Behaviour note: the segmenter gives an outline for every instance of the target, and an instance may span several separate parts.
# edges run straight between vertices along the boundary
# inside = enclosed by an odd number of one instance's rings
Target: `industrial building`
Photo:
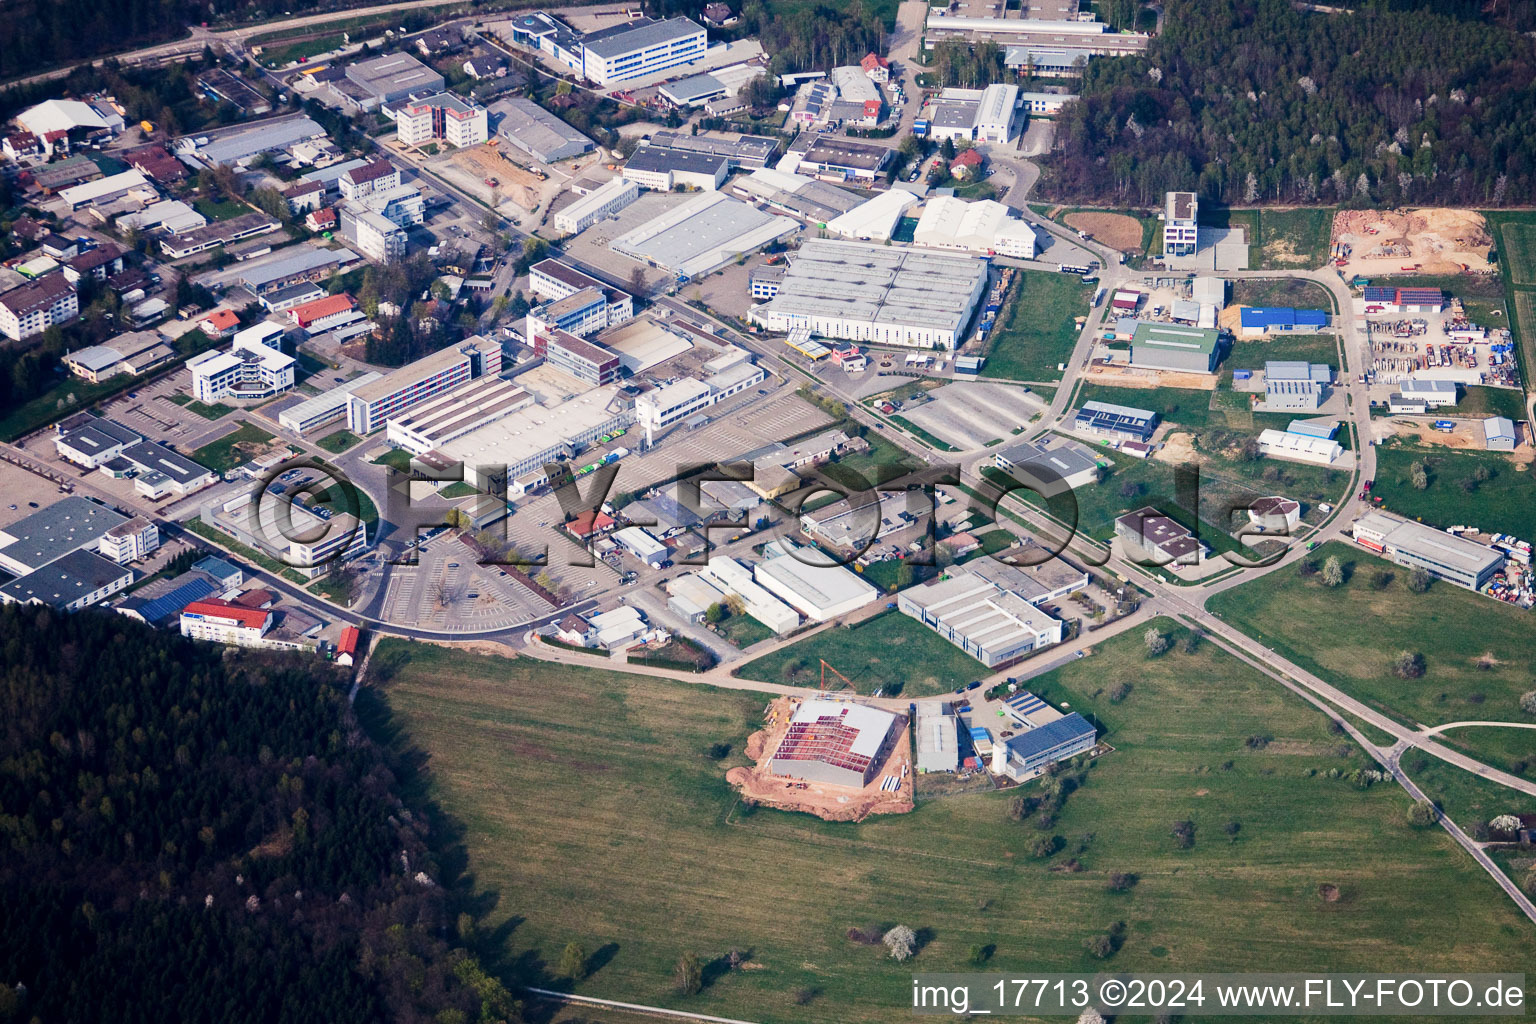
[[[554,329],[538,332],[533,338],[535,353],[543,357],[548,365],[565,373],[590,387],[598,387],[614,383],[621,377],[622,364],[617,355],[601,345],[586,340],[563,330]]]
[[[947,88],[928,100],[928,135],[936,141],[947,139],[1001,143],[1010,142],[1016,134],[1021,110],[1020,91],[1016,85],[993,84],[981,89]]]
[[[735,559],[724,556],[715,556],[696,574],[703,580],[727,596],[734,597],[741,601],[746,612],[778,635],[782,635],[796,628],[800,621],[799,614],[756,582],[750,570]]]
[[[1073,490],[1097,483],[1100,471],[1100,462],[1093,451],[1080,443],[1058,438],[1051,438],[1044,442],[1023,442],[998,449],[994,457],[994,466],[1022,482],[1033,485],[1044,496],[1051,497],[1066,490]]]
[[[611,242],[610,247],[616,252],[686,279],[704,275],[775,240],[789,236],[800,228],[791,218],[767,214],[747,204],[720,193],[705,193],[689,200]]]
[[[280,226],[279,222],[261,212],[252,211],[226,220],[217,221],[180,233],[159,239],[161,251],[167,258],[178,259],[204,252],[239,241],[276,231]]]
[[[128,517],[86,498],[69,495],[0,529],[0,568],[17,576],[24,576],[73,551],[98,547],[101,539],[111,530],[129,521]]]
[[[497,375],[501,372],[502,350],[500,345],[477,335],[461,343],[431,354],[353,390],[347,397],[348,429],[362,437],[384,426],[389,417],[446,392],[471,379]]]
[[[241,266],[238,273],[237,282],[259,297],[291,284],[307,281],[316,282],[328,279],[336,270],[356,262],[356,254],[344,248],[331,249],[312,246],[298,246]]]
[[[610,181],[553,214],[553,220],[556,230],[566,234],[578,234],[600,221],[616,214],[639,198],[640,188],[634,181],[618,178]]]
[[[826,222],[826,229],[829,233],[853,240],[877,241],[882,242],[890,240],[904,212],[919,201],[911,192],[893,189],[885,191]]]
[[[1137,324],[1131,339],[1130,365],[1137,367],[1197,373],[1214,373],[1220,360],[1222,347],[1218,330],[1205,329],[1145,321]]]
[[[725,157],[699,152],[648,145],[635,151],[622,170],[623,179],[643,188],[660,191],[669,191],[678,186],[703,191],[715,191],[725,182],[729,169],[729,163]]]
[[[1151,439],[1155,431],[1159,417],[1155,411],[1104,402],[1090,401],[1083,404],[1074,416],[1073,427],[1077,430],[1120,439],[1145,443]]]
[[[89,346],[65,354],[60,360],[74,375],[93,383],[98,383],[123,373],[142,374],[171,361],[177,354],[156,331],[137,331],[117,335],[105,344]]]
[[[242,128],[177,139],[174,147],[177,157],[198,167],[212,168],[224,163],[243,168],[263,154],[284,151],[300,143],[326,139],[327,133],[319,123],[304,115],[294,115],[262,121]]]
[[[89,550],[75,549],[23,575],[0,586],[0,603],[41,604],[62,611],[77,611],[95,604],[128,586],[133,581],[133,571]]]
[[[1128,557],[1157,564],[1193,565],[1202,562],[1209,554],[1209,546],[1181,524],[1150,506],[1116,518],[1115,533]]]
[[[383,374],[375,371],[370,371],[316,396],[282,410],[278,415],[280,425],[297,433],[304,434],[323,426],[344,421],[347,414],[348,398],[352,391],[382,378]]]
[[[606,385],[550,406],[534,404],[444,444],[435,450],[443,459],[464,465],[464,481],[483,493],[500,493],[504,488],[509,497],[521,496],[522,490],[515,481],[544,469],[545,465],[568,459],[600,437],[624,430],[634,424],[634,402],[615,385]]]
[[[799,331],[822,337],[918,348],[956,349],[962,338],[988,282],[988,265],[982,260],[960,254],[925,252],[860,242],[809,239],[792,258],[774,298],[751,309],[750,319],[771,331],[788,333]]]
[[[183,496],[212,484],[216,476],[211,470],[155,442],[146,441],[125,448],[119,457],[101,466],[99,471],[116,476],[132,476],[136,491],[153,501],[170,495]]]
[[[1013,216],[1013,211],[1004,204],[991,200],[969,202],[950,196],[938,196],[927,201],[914,233],[914,243],[923,246],[1002,255],[1023,259],[1033,259],[1036,253],[1037,237],[1031,225]]]
[[[630,553],[653,569],[659,567],[670,558],[670,549],[654,536],[641,527],[632,526],[616,531],[613,535],[613,540]]]
[[[636,422],[650,435],[683,421],[720,402],[759,384],[766,378],[765,370],[751,363],[743,361],[700,380],[686,376],[640,396],[636,400]]]
[[[853,788],[862,788],[872,780],[889,754],[895,739],[904,734],[896,727],[900,719],[896,715],[860,704],[811,699],[802,702],[794,711],[787,731],[769,762],[769,771],[775,775]]]
[[[695,108],[704,106],[709,100],[725,97],[727,90],[725,84],[708,74],[699,74],[675,80],[661,85],[658,90],[660,95],[675,106],[681,108]]]
[[[1022,46],[1032,48],[1070,46],[1096,56],[1122,56],[1145,52],[1150,36],[1128,32],[1111,32],[1105,22],[1041,19],[1040,5],[1035,4],[1020,17],[1002,17],[1000,13],[982,12],[982,16],[952,13],[949,6],[930,6],[923,36],[924,47],[930,51],[941,41],[956,40],[972,44],[986,41],[997,43],[999,47]]]
[[[1328,326],[1328,315],[1322,310],[1295,309],[1288,307],[1243,307],[1240,311],[1240,333],[1242,337],[1251,338],[1261,337],[1271,333],[1317,332]]]
[[[1422,569],[1436,578],[1473,590],[1481,590],[1504,565],[1505,555],[1501,551],[1428,526],[1379,511],[1370,511],[1352,523],[1352,535],[1356,542],[1404,567]]]
[[[1061,642],[1063,622],[1038,607],[1038,589],[1024,570],[988,559],[951,570],[936,580],[898,592],[898,609],[931,629],[970,656],[994,671],[1017,662],[1036,650]]]
[[[361,60],[345,69],[345,78],[361,89],[361,95],[353,98],[361,109],[373,110],[415,94],[422,95],[440,93],[445,87],[445,80],[442,75],[409,54],[393,53]]]
[[[1434,409],[1457,404],[1458,398],[1457,384],[1453,381],[1429,379],[1409,379],[1400,382],[1399,389],[1404,398],[1421,401],[1427,408]]]
[[[534,403],[534,396],[514,383],[495,376],[482,376],[465,382],[453,390],[419,403],[404,412],[392,416],[387,420],[386,441],[419,456]]]
[[[1270,361],[1265,364],[1264,412],[1286,412],[1290,411],[1315,412],[1327,399],[1333,375],[1331,367],[1326,364],[1309,363],[1301,361]]]
[[[883,174],[895,151],[891,148],[839,138],[820,136],[808,151],[802,155],[797,170],[826,180],[851,181],[865,185],[872,184]]]
[[[512,97],[496,101],[488,110],[497,121],[496,134],[502,142],[516,147],[539,162],[552,163],[581,155],[594,149],[597,144],[552,113],[526,97]]]
[[[1195,256],[1198,246],[1198,197],[1195,192],[1167,192],[1163,222],[1163,259]]]
[[[916,743],[915,770],[920,773],[937,772],[955,772],[959,766],[959,722],[950,703],[926,701],[918,704],[914,732]]]
[[[55,450],[62,459],[87,469],[96,469],[120,455],[124,449],[143,440],[140,434],[111,419],[88,415],[56,425]]]
[[[1380,306],[1382,312],[1394,314],[1440,312],[1445,308],[1444,292],[1440,288],[1420,287],[1397,288],[1377,286],[1366,286],[1363,290],[1363,301],[1367,307]]]
[[[769,136],[747,135],[720,135],[701,133],[696,135],[680,131],[660,130],[652,132],[648,144],[674,149],[693,151],[726,158],[731,168],[757,169],[765,167],[778,151],[779,141]]]
[[[1499,416],[1484,418],[1482,424],[1486,449],[1496,451],[1513,451],[1517,445],[1517,438],[1515,424],[1511,419]]]
[[[825,224],[860,205],[864,201],[857,194],[843,187],[802,175],[771,168],[761,168],[732,182],[732,191],[748,200],[814,225]]]
[[[309,579],[322,575],[338,565],[365,552],[370,545],[367,526],[349,512],[336,512],[330,519],[323,519],[302,506],[293,504],[268,491],[254,510],[251,493],[241,493],[220,502],[216,497],[200,509],[200,521],[238,542],[276,559]]]
[[[816,549],[801,548],[798,555],[791,551],[761,561],[753,568],[753,578],[757,583],[813,621],[823,622],[859,609],[877,599],[880,591],[843,566],[809,564],[806,559],[819,557]]]
[[[1268,457],[1291,461],[1304,462],[1321,465],[1332,465],[1343,455],[1343,448],[1336,441],[1272,429],[1265,429],[1259,434],[1258,441],[1261,454]]]

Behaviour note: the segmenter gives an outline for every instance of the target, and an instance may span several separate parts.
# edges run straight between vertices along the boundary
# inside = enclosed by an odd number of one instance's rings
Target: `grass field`
[[[1444,731],[1439,738],[1444,742],[1488,764],[1516,775],[1536,776],[1536,728],[1463,727]],[[1536,718],[1527,717],[1527,724],[1536,724]],[[1536,797],[1528,801],[1536,806]]]
[[[471,496],[478,493],[477,489],[472,485],[462,481],[458,481],[447,485],[438,492],[438,496],[448,500],[452,500]]]
[[[246,421],[241,421],[237,429],[213,442],[195,450],[191,455],[192,459],[221,475],[248,461],[254,456],[256,447],[272,440],[273,434]]]
[[[1329,335],[1281,335],[1266,339],[1236,339],[1221,368],[1223,386],[1230,388],[1233,368],[1261,370],[1267,360],[1299,360],[1329,364],[1337,372],[1340,366],[1337,339]]]
[[[1147,661],[1138,634],[1105,641],[1094,655],[1039,680],[1044,691],[1101,721],[1114,750],[1095,765],[1047,832],[1009,820],[1007,793],[933,799],[911,813],[853,825],[740,806],[722,779],[758,723],[763,697],[603,671],[480,656],[394,640],[383,641],[373,663],[393,673],[381,692],[403,736],[421,747],[431,768],[430,794],[461,827],[469,872],[495,903],[479,930],[498,944],[507,980],[546,984],[567,941],[601,954],[581,994],[775,1023],[893,1021],[909,999],[911,972],[968,970],[972,946],[996,946],[988,970],[1092,971],[1105,966],[1087,955],[1083,941],[1119,920],[1127,926],[1112,968],[1155,972],[1299,969],[1340,971],[1522,970],[1535,933],[1444,833],[1408,828],[1406,795],[1389,783],[1362,789],[1322,773],[1367,764],[1312,708],[1211,647]],[[751,951],[747,970],[706,973],[713,981],[696,997],[677,996],[671,985],[673,963],[686,951],[709,963],[733,947]],[[918,930],[926,941],[907,965],[846,939],[848,928],[900,923]],[[1046,861],[1029,856],[1040,835],[1061,835],[1066,849]],[[1183,818],[1196,824],[1195,847],[1178,851],[1168,829]],[[1139,881],[1128,894],[1105,891],[1111,871],[1134,872]],[[1130,698],[1111,705],[1103,688],[1116,680],[1135,680]],[[376,691],[364,688],[359,711],[376,722]],[[1316,893],[1323,882],[1340,887],[1341,900],[1325,904]],[[708,755],[716,742],[732,747],[723,761]],[[1261,749],[1249,748],[1249,736],[1271,738]]]
[[[739,648],[745,648],[764,640],[770,639],[775,635],[771,629],[749,614],[729,614],[718,626],[727,641]]]
[[[1502,256],[1508,265],[1512,283],[1519,285],[1536,285],[1536,222],[1510,220],[1500,225],[1500,234],[1502,241]]]
[[[1331,208],[1300,208],[1296,209],[1259,211],[1259,245],[1264,260],[1256,266],[1264,268],[1319,268],[1328,258],[1331,229],[1335,210]]]
[[[1536,539],[1536,486],[1529,471],[1518,472],[1515,465],[1502,453],[1479,452],[1469,453],[1438,448],[1423,448],[1397,444],[1378,445],[1376,483],[1372,493],[1383,498],[1386,508],[1437,527],[1468,524],[1491,532],[1510,533],[1524,539]],[[1411,485],[1411,465],[1416,461],[1424,463],[1429,486],[1421,492]],[[1480,467],[1491,474],[1487,481],[1476,482],[1473,475]],[[1470,481],[1476,489],[1468,491],[1465,484]]]
[[[1531,618],[1528,613],[1440,581],[1425,594],[1413,594],[1406,586],[1407,571],[1342,542],[1323,545],[1314,554],[1318,563],[1335,554],[1348,569],[1348,582],[1332,590],[1288,567],[1211,597],[1207,608],[1286,657],[1356,697],[1404,721],[1435,724],[1466,720],[1529,721],[1518,708],[1519,695],[1530,689]],[[1391,660],[1402,649],[1422,653],[1427,670],[1420,679],[1401,680],[1392,673]],[[1372,579],[1379,570],[1393,574],[1393,582],[1378,591]]]
[[[234,407],[221,402],[210,405],[197,400],[189,400],[181,404],[189,411],[209,420],[216,420],[235,411]]]
[[[1291,307],[1307,309],[1320,309],[1332,313],[1333,301],[1327,292],[1319,285],[1310,281],[1295,279],[1266,280],[1262,279],[1239,279],[1232,282],[1232,305],[1271,307]]]
[[[1526,418],[1524,396],[1521,391],[1510,388],[1482,386],[1472,386],[1464,389],[1464,398],[1453,407],[1454,414],[1473,417],[1503,416],[1516,421]]]
[[[820,662],[823,658],[851,681],[861,695],[883,689],[886,695],[913,697],[942,694],[989,673],[986,667],[910,617],[892,610],[849,628],[838,626],[824,630],[741,666],[733,673],[742,678],[768,682],[817,685],[821,679]]]
[[[1407,774],[1441,810],[1469,834],[1477,823],[1483,823],[1500,814],[1536,811],[1536,800],[1509,788],[1483,778],[1418,751],[1410,751],[1403,757],[1402,765]]]
[[[316,446],[329,453],[336,454],[343,453],[361,442],[361,438],[348,430],[340,429],[319,439],[315,442]]]
[[[1078,336],[1074,317],[1088,314],[1094,289],[1074,275],[1036,271],[1019,271],[1021,279],[1001,316],[988,349],[981,375],[1015,380],[1049,382],[1059,381],[1063,375],[1055,368],[1069,358]]]
[[[408,472],[412,456],[409,451],[399,448],[394,448],[372,460],[372,464],[388,466],[402,472]]]

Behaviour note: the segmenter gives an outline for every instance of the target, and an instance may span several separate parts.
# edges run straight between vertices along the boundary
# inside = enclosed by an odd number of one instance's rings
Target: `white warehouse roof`
[[[917,203],[917,197],[911,193],[900,190],[887,190],[830,221],[827,225],[827,231],[848,238],[885,241],[890,238],[903,212]]]

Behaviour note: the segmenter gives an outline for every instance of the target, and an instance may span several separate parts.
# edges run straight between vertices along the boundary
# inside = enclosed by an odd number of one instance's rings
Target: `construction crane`
[[[824,659],[820,659],[821,676],[820,681],[820,690],[824,691],[828,689],[827,677],[828,671],[835,676],[849,689],[856,689],[849,679]]]

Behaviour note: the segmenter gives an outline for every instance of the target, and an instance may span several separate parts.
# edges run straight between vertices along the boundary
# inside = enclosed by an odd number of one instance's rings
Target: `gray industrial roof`
[[[161,473],[180,484],[185,484],[208,475],[211,470],[182,456],[155,442],[144,442],[123,450],[122,456],[144,470]]]
[[[235,163],[262,153],[281,149],[300,141],[325,136],[325,130],[316,122],[306,116],[272,120],[218,137],[196,151],[196,155],[211,167],[221,163]]]
[[[735,165],[754,167],[763,167],[778,149],[778,140],[770,137],[754,135],[742,135],[732,138],[722,138],[705,134],[695,135],[669,130],[660,130],[651,134],[650,144],[707,153],[725,157]]]
[[[612,242],[610,247],[621,253],[680,274],[693,275],[710,271],[734,258],[737,254],[752,251],[772,240],[796,231],[800,225],[786,217],[771,216],[747,204],[715,192],[705,192]]]
[[[304,248],[297,250],[284,250],[278,257],[251,264],[240,272],[240,281],[252,288],[259,288],[273,281],[322,267],[356,260],[356,255],[347,249]]]
[[[59,440],[77,451],[92,455],[98,454],[108,449],[121,445],[132,444],[142,440],[142,436],[130,429],[109,419],[98,418],[63,435]]]
[[[556,116],[525,97],[514,97],[498,101],[489,108],[490,113],[499,118],[497,129],[499,135],[543,161],[549,162],[581,154],[595,147],[594,142]]]
[[[659,21],[649,20],[645,22],[622,24],[587,34],[583,40],[584,49],[599,57],[607,59],[681,39],[702,32],[703,28],[687,18],[680,17]]]
[[[132,570],[123,567],[91,551],[77,549],[69,552],[0,588],[0,592],[17,603],[38,602],[60,609],[124,576],[131,576]]]
[[[1480,575],[1489,565],[1504,560],[1504,554],[1492,548],[1411,520],[1403,519],[1372,510],[1355,521],[1354,527],[1381,534],[1385,545],[1415,554],[1428,560],[1445,564],[1472,575]]]
[[[728,168],[729,164],[725,157],[690,151],[651,145],[637,149],[626,165],[627,170],[657,173],[672,171],[713,174],[717,174],[722,167]]]
[[[770,301],[773,309],[787,313],[943,329],[959,331],[970,315],[977,278],[986,279],[988,264],[971,256],[833,240],[808,240],[792,258],[777,297]]]
[[[698,100],[711,98],[725,93],[725,85],[709,74],[697,74],[660,86],[660,91],[678,103],[688,103]]]
[[[7,560],[31,569],[36,569],[74,550],[95,543],[109,530],[127,521],[128,517],[84,497],[68,496],[0,530],[0,536],[14,538],[13,542],[0,545],[0,554]]]

